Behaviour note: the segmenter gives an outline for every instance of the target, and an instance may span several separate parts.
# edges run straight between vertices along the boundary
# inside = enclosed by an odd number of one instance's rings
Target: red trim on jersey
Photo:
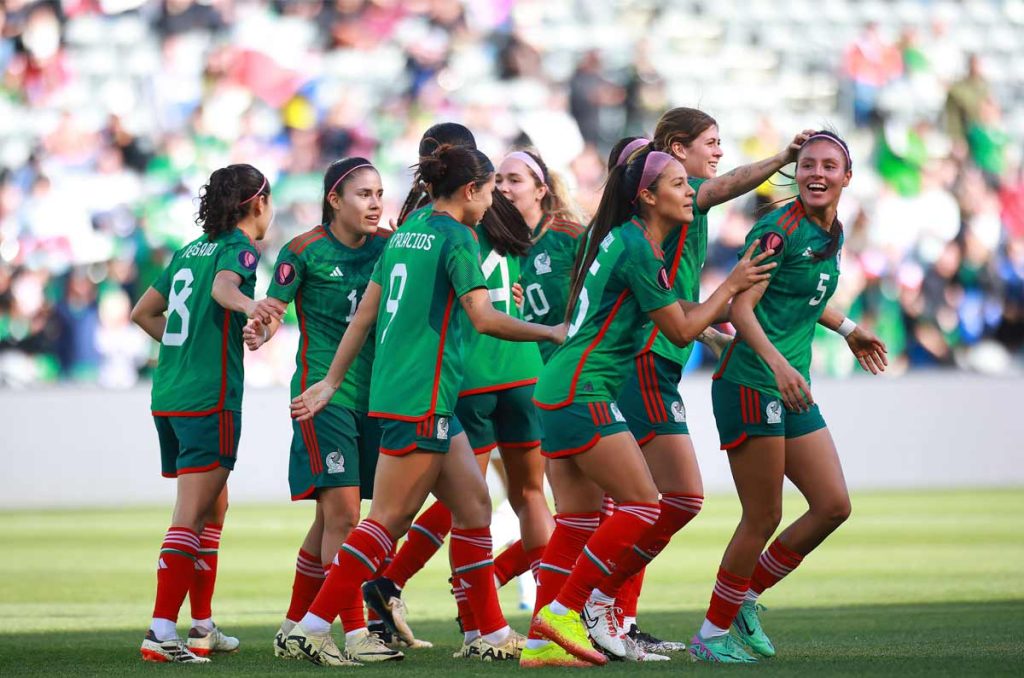
[[[299,321],[301,338],[300,343],[300,363],[301,367],[300,390],[304,392],[307,388],[308,368],[308,362],[307,355],[309,340],[309,336],[306,330],[305,321],[305,315],[302,306],[302,289],[300,288],[295,297],[295,306]]]
[[[369,237],[376,237],[384,239],[390,238],[394,233],[391,229],[383,227],[378,226],[378,229]]]
[[[651,248],[657,259],[664,259],[664,252],[660,245],[651,238],[645,225],[634,216],[630,221],[631,223],[641,230],[645,239],[651,247]]]
[[[560,458],[579,454],[587,451],[596,445],[600,441],[601,437],[600,433],[595,433],[592,439],[583,445],[578,447],[551,452],[542,450],[542,455],[547,458]]]
[[[651,441],[658,435],[656,431],[652,431],[640,439],[637,440],[638,446],[642,448],[646,444]]]
[[[606,333],[626,297],[631,293],[629,289],[622,291],[617,299],[606,320],[593,341],[582,354],[572,378],[568,397],[559,403],[551,405],[540,403],[535,400],[534,401],[540,409],[550,410],[559,409],[571,403],[574,397],[578,380],[587,358],[591,352],[600,342]]]
[[[499,391],[509,390],[523,386],[535,384],[539,380],[535,377],[528,379],[512,382],[462,391],[458,395],[459,398],[475,395]]]
[[[538,446],[542,443],[539,439],[534,441],[518,442],[505,442],[497,441],[497,446],[503,449],[530,449]]]
[[[177,473],[173,473],[161,472],[161,476],[165,478],[173,479],[177,477]]]
[[[326,231],[322,224],[294,238],[288,245],[288,249],[297,255],[301,254],[309,245],[318,240],[327,236]]]
[[[803,217],[805,213],[804,207],[799,200],[795,200],[791,205],[776,222],[785,231],[787,235],[791,235]]]
[[[675,280],[677,276],[682,254],[684,249],[688,232],[689,224],[684,224],[681,228],[679,239],[679,243],[668,273],[668,279],[670,288],[674,288]],[[650,351],[660,330],[655,326],[652,331],[650,336],[644,347],[643,352]]]
[[[719,368],[713,375],[713,380],[720,379],[727,365],[732,353],[739,341],[738,334],[730,344]]]
[[[664,423],[668,421],[668,414],[660,391],[655,359],[653,352],[648,354],[648,367],[650,378],[650,385],[651,393],[659,418],[658,423]]]
[[[380,453],[389,456],[404,456],[412,452],[417,449],[417,443],[413,443],[399,450],[394,450],[382,447],[378,448]]]
[[[439,339],[439,345],[435,370],[432,396],[429,411],[434,413],[436,406],[442,369],[443,357],[443,353],[445,346],[445,341],[451,317],[451,310],[454,302],[455,296],[453,288],[449,293],[444,313],[444,320],[441,329]]]
[[[310,498],[315,495],[317,489],[315,485],[311,485],[311,486],[298,495],[292,495],[290,500],[295,501],[304,500]]]
[[[490,453],[490,452],[498,447],[497,443],[491,443],[479,448],[473,448],[473,453],[477,456]]]
[[[745,431],[740,437],[729,443],[722,444],[721,447],[722,450],[729,450],[733,449],[738,446],[744,442],[748,439],[748,435]]]
[[[743,423],[747,424],[751,423],[750,420],[749,409],[747,397],[746,387],[740,385],[739,392],[741,403],[741,418]]]
[[[318,441],[312,420],[299,421],[301,436],[306,449],[312,475],[318,475],[323,471]]]
[[[755,423],[762,424],[762,419],[760,401],[760,393],[755,390],[751,390],[753,409],[754,407]]]
[[[200,467],[191,467],[183,469],[179,469],[177,472],[177,476],[189,474],[207,472],[215,469],[221,466],[220,462],[218,461],[208,465]],[[175,476],[168,476],[171,477],[177,477]]]
[[[650,421],[654,421],[654,409],[650,401],[650,396],[645,381],[646,381],[644,369],[644,357],[646,353],[636,356],[635,363],[637,372],[638,386],[647,416]]]
[[[585,227],[575,222],[555,219],[551,221],[547,226],[547,230],[554,231],[568,235],[574,238],[577,238],[585,232]]]

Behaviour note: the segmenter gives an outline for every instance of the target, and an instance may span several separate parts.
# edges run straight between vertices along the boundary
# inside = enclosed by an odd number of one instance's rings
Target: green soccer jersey
[[[481,268],[480,251],[474,231],[444,213],[426,212],[408,220],[390,238],[370,278],[382,287],[376,331],[376,351],[370,387],[370,414],[380,417],[415,422],[431,415],[451,416],[463,379],[463,358],[462,345],[467,321],[458,298],[474,289],[487,287]]]
[[[467,322],[463,339],[464,365],[464,377],[459,396],[464,396],[506,389],[534,383],[540,371],[542,361],[538,344],[533,342],[510,342],[479,333]],[[483,272],[492,304],[497,310],[517,318],[522,318],[522,314],[512,299],[512,284],[520,279],[521,266],[524,258],[509,254],[501,255],[494,249],[484,229],[479,226],[475,229],[478,237]]]
[[[253,297],[259,252],[247,235],[238,228],[212,239],[205,234],[175,253],[170,263],[153,285],[154,289],[168,300],[167,319],[153,381],[151,408],[154,415],[175,416],[204,416],[225,410],[240,411],[243,389],[242,330],[246,322],[245,314],[227,311],[212,298],[212,286],[217,273],[224,270],[233,272],[243,278],[239,290],[248,297]]]
[[[700,275],[706,259],[708,238],[708,212],[698,209],[695,192],[693,204],[693,221],[689,224],[673,230],[666,238],[663,245],[669,278],[680,299],[693,302],[700,302]],[[658,331],[656,327],[652,327],[641,352],[649,350],[680,365],[685,366],[693,350],[693,343],[681,347],[672,343]],[[697,192],[706,179],[690,177],[689,185]]]
[[[542,232],[525,259],[520,282],[524,290],[524,320],[552,326],[563,322],[574,262],[584,228],[580,224],[547,216],[534,232]],[[538,346],[544,362],[548,360],[557,348],[556,344],[549,342],[540,342]]]
[[[367,237],[359,248],[353,249],[341,244],[328,227],[321,225],[291,240],[280,252],[267,295],[287,303],[294,300],[299,321],[300,337],[296,361],[296,370],[291,382],[291,394],[294,398],[309,386],[325,377],[343,335],[354,315],[368,283],[374,266],[386,243],[385,232]],[[368,406],[370,374],[373,360],[374,341],[367,341],[332,398],[330,403],[365,412]]]
[[[617,398],[633,364],[631,358],[637,351],[637,328],[648,322],[648,313],[676,302],[678,297],[668,280],[661,248],[649,239],[645,225],[638,217],[611,230],[599,245],[596,258],[590,267],[574,311],[574,317],[566,341],[544,366],[535,389],[535,400],[543,409],[556,409],[578,401],[613,400]]]
[[[755,310],[755,316],[769,339],[794,369],[810,382],[809,368],[811,360],[812,342],[817,322],[836,288],[839,275],[839,253],[820,261],[814,253],[825,249],[830,241],[830,234],[806,218],[802,202],[798,199],[763,217],[751,231],[741,253],[756,239],[761,238],[761,248],[773,248],[777,253],[767,261],[778,261],[778,266],[771,271],[772,278]],[[739,334],[722,357],[716,376],[764,392],[780,396],[772,371]]]

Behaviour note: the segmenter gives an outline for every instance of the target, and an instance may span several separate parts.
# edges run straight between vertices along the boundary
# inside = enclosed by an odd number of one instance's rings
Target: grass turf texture
[[[851,675],[1021,675],[1024,671],[1024,545],[1020,521],[1024,511],[1024,494],[1021,490],[856,494],[852,519],[792,576],[762,598],[770,608],[762,618],[781,655],[756,667],[729,668],[690,664],[683,654],[666,664],[609,664],[602,674],[755,671],[760,674]],[[200,668],[148,665],[138,659],[138,646],[148,622],[154,592],[156,555],[170,513],[168,508],[61,511],[0,512],[0,675],[127,675],[196,670],[208,674],[248,676],[329,671],[302,663],[272,658],[271,641],[288,603],[295,555],[310,518],[311,504],[232,507],[224,530],[215,611],[219,625],[242,640],[242,651]],[[701,515],[669,547],[648,571],[641,606],[641,626],[661,637],[688,640],[701,622],[721,553],[739,514],[734,496],[710,496]],[[447,592],[447,559],[442,552],[409,585],[405,594],[416,634],[435,643],[433,650],[411,652],[404,663],[352,670],[387,675],[488,675],[520,670],[515,666],[469,663],[449,657],[459,643],[454,604]],[[515,611],[517,596],[514,584],[501,593],[511,624],[525,632],[527,615]],[[786,497],[786,521],[804,508],[799,496]],[[188,622],[187,601],[180,621]]]

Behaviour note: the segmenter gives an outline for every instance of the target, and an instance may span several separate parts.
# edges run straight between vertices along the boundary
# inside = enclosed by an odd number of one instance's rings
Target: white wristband
[[[845,317],[840,325],[836,330],[842,337],[846,338],[857,329],[857,324],[849,318]]]

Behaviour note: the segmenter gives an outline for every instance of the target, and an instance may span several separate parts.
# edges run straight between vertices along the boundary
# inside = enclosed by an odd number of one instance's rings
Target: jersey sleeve
[[[382,253],[377,259],[371,272],[370,281],[380,286],[383,286],[383,262],[384,258]]]
[[[770,249],[774,250],[774,254],[760,263],[777,262],[776,266],[767,273],[772,277],[779,272],[785,261],[788,237],[784,229],[777,222],[777,217],[772,214],[756,223],[747,236],[744,245],[737,254],[737,259],[741,259],[746,250],[758,239],[760,242],[753,256]]]
[[[678,296],[670,284],[663,260],[656,255],[652,247],[645,241],[627,249],[627,261],[623,268],[631,291],[636,298],[642,311],[647,312],[662,308],[678,301]]]
[[[151,286],[165,298],[169,298],[171,287],[171,270],[173,262],[173,257],[172,261],[166,266],[153,284]]]
[[[487,284],[482,272],[479,246],[475,239],[467,233],[466,237],[452,238],[447,241],[444,263],[449,279],[457,297],[461,296],[477,288],[486,288]]]
[[[289,303],[293,301],[302,283],[306,270],[305,261],[302,256],[293,252],[290,247],[286,246],[279,253],[270,285],[267,292],[267,296]]]
[[[697,198],[702,185],[708,180],[704,178],[688,177],[688,184],[695,190],[692,207],[695,218],[702,216],[707,216],[708,212],[707,210],[702,210],[699,208]]]
[[[255,281],[257,265],[261,256],[251,242],[245,242],[232,242],[227,244],[218,257],[217,266],[217,272],[226,270],[236,273],[244,280],[251,279]]]

